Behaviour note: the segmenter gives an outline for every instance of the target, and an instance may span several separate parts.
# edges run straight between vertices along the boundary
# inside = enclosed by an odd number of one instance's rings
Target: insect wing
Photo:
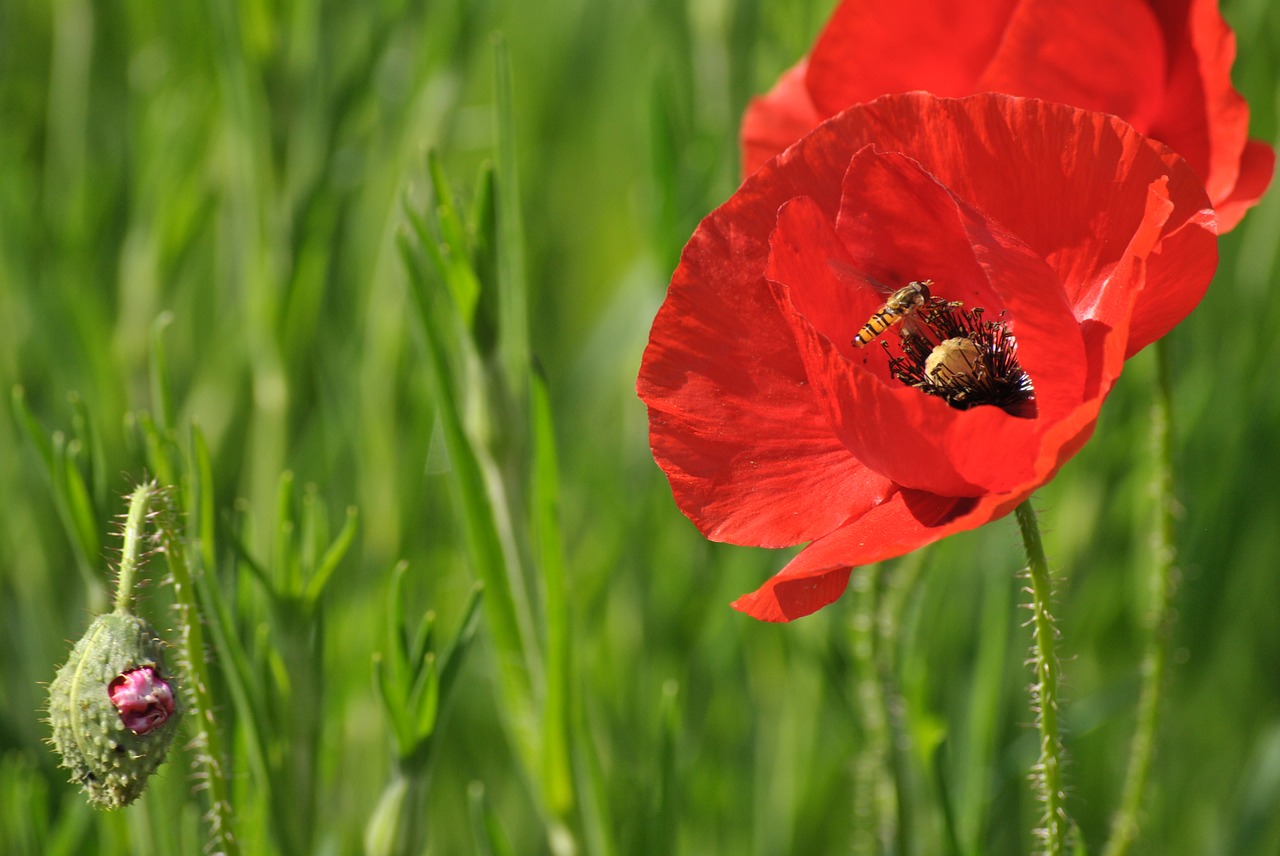
[[[850,264],[836,259],[828,259],[828,264],[838,277],[857,286],[867,286],[885,298],[891,296],[894,290],[876,278],[854,267]]]

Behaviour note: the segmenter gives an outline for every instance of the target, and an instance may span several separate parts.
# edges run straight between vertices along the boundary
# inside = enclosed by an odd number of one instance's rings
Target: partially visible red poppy
[[[1049,479],[1085,442],[1126,357],[1170,331],[1202,298],[1217,263],[1216,223],[1201,181],[1183,160],[1114,117],[1041,101],[988,94],[953,100],[912,92],[861,104],[827,121],[749,178],[727,202],[704,219],[686,246],[652,329],[636,387],[649,412],[651,446],[682,510],[710,539],[771,548],[810,542],[777,576],[733,606],[762,620],[783,621],[812,613],[841,595],[852,567],[892,557],[1004,515]],[[852,337],[886,299],[870,282],[901,286],[912,280],[931,280],[934,297],[962,303],[1008,333],[1034,393],[1032,416],[990,405],[961,409],[895,377],[896,346],[854,348]]]
[[[742,124],[743,175],[748,175],[826,118],[850,106],[889,93],[923,90],[947,97],[989,91],[1036,97],[1117,115],[1143,133],[1168,145],[1196,169],[1216,207],[1221,231],[1232,229],[1267,189],[1274,167],[1274,151],[1263,142],[1247,140],[1249,107],[1229,81],[1235,54],[1235,36],[1219,13],[1217,0],[999,0],[963,5],[944,0],[846,0],[838,6],[808,58],[786,72],[772,91],[750,103]]]

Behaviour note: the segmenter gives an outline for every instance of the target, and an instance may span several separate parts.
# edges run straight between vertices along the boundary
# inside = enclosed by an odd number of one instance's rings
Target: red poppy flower
[[[649,412],[651,446],[682,510],[710,539],[771,548],[811,543],[763,587],[733,605],[762,620],[784,621],[810,613],[839,597],[854,566],[893,557],[1006,514],[1054,474],[1090,437],[1100,406],[1128,356],[1167,333],[1201,300],[1217,264],[1216,223],[1201,181],[1183,160],[1112,116],[992,93],[951,100],[913,92],[861,104],[827,121],[750,177],[728,201],[703,220],[686,246],[652,329],[636,387]],[[896,346],[856,348],[851,339],[886,299],[870,283],[902,284],[930,279],[933,298],[961,302],[1007,334],[1033,391],[1030,410],[987,405],[964,409],[897,378],[890,358],[903,359]]]
[[[1217,210],[1221,231],[1232,229],[1269,186],[1275,154],[1267,144],[1247,139],[1249,108],[1229,79],[1235,52],[1235,37],[1218,10],[1217,0],[999,0],[971,5],[939,0],[847,0],[839,5],[808,58],[787,72],[769,94],[753,101],[745,114],[741,133],[745,176],[825,119],[849,106],[889,93],[922,90],[949,97],[990,90],[1036,97],[1120,116],[1142,133],[1164,142],[1188,161],[1202,179]]]

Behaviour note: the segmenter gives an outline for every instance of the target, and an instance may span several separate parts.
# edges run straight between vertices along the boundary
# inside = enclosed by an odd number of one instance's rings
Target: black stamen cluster
[[[994,320],[984,320],[982,307],[968,310],[960,303],[932,296],[927,304],[915,312],[914,324],[905,327],[900,338],[901,357],[890,352],[887,341],[881,340],[889,355],[890,372],[895,378],[928,394],[944,398],[950,405],[962,410],[981,405],[994,405],[1015,416],[1033,418],[1036,414],[1034,389],[1029,377],[1017,362],[1016,340],[1009,332],[1002,315]],[[945,367],[928,367],[929,358],[943,343],[955,339],[968,339],[976,348],[976,356],[963,358],[967,369],[957,372]]]

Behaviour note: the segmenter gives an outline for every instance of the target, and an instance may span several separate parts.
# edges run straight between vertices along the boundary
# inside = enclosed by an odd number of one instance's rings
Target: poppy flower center
[[[922,306],[912,313],[914,323],[905,326],[899,340],[901,355],[889,354],[889,369],[894,378],[927,394],[943,398],[953,407],[964,410],[981,405],[994,405],[1015,416],[1033,419],[1036,414],[1034,389],[1030,379],[1017,361],[1017,344],[1002,316],[988,321],[981,307],[967,309],[960,303],[931,296]],[[889,342],[882,340],[883,347],[889,352]]]

